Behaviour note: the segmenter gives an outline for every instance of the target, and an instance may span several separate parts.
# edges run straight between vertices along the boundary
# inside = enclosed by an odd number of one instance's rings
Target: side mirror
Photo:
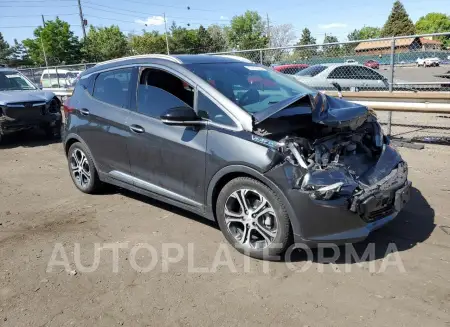
[[[202,125],[206,122],[199,118],[193,109],[189,107],[176,107],[168,110],[160,116],[161,121],[167,125],[190,126]]]

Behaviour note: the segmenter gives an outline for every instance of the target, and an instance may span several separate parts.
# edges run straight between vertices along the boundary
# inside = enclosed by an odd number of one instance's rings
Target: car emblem
[[[25,108],[29,109],[33,107],[32,103],[25,103],[24,106]]]

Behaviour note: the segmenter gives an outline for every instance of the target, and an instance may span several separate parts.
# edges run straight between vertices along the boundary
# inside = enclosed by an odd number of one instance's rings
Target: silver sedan
[[[329,63],[327,64],[320,64],[311,66],[294,75],[294,78],[303,83],[313,88],[321,90],[335,90],[338,84],[342,90],[350,91],[371,90],[387,90],[389,87],[389,83],[386,77],[372,69],[362,65],[357,64]]]

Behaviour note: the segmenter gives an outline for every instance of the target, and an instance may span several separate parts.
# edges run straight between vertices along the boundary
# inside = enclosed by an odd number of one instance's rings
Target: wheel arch
[[[71,146],[76,143],[81,143],[90,153],[90,155],[93,161],[94,161],[94,165],[98,172],[98,166],[96,162],[95,158],[92,154],[92,152],[87,144],[79,135],[75,134],[71,133],[73,134],[69,134],[65,137],[64,146],[64,152],[67,158],[68,152]]]
[[[206,209],[208,217],[209,217],[217,222],[216,211],[216,204],[219,193],[226,184],[232,180],[239,177],[250,177],[262,183],[274,191],[283,203],[284,206],[288,213],[290,222],[295,231],[300,229],[298,219],[293,219],[295,215],[294,211],[288,200],[279,187],[275,183],[258,171],[249,167],[241,165],[232,165],[221,169],[212,178],[208,186],[206,197]]]

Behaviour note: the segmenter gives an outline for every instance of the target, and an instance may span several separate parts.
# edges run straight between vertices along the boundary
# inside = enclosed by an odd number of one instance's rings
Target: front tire
[[[54,140],[61,140],[61,124],[59,124],[55,126],[48,126],[44,128],[44,131],[47,137],[48,138]]]
[[[78,142],[73,144],[69,149],[67,159],[68,157],[68,166],[69,170],[72,180],[77,188],[81,191],[88,194],[92,194],[97,193],[101,186],[101,181],[99,180],[98,173],[95,167],[90,151],[82,144]]]
[[[264,184],[254,179],[246,177],[241,177],[232,180],[224,186],[219,195],[216,204],[216,217],[221,230],[228,242],[241,253],[260,259],[273,259],[285,252],[288,246],[292,244],[292,231],[290,221],[286,209],[277,194]]]

